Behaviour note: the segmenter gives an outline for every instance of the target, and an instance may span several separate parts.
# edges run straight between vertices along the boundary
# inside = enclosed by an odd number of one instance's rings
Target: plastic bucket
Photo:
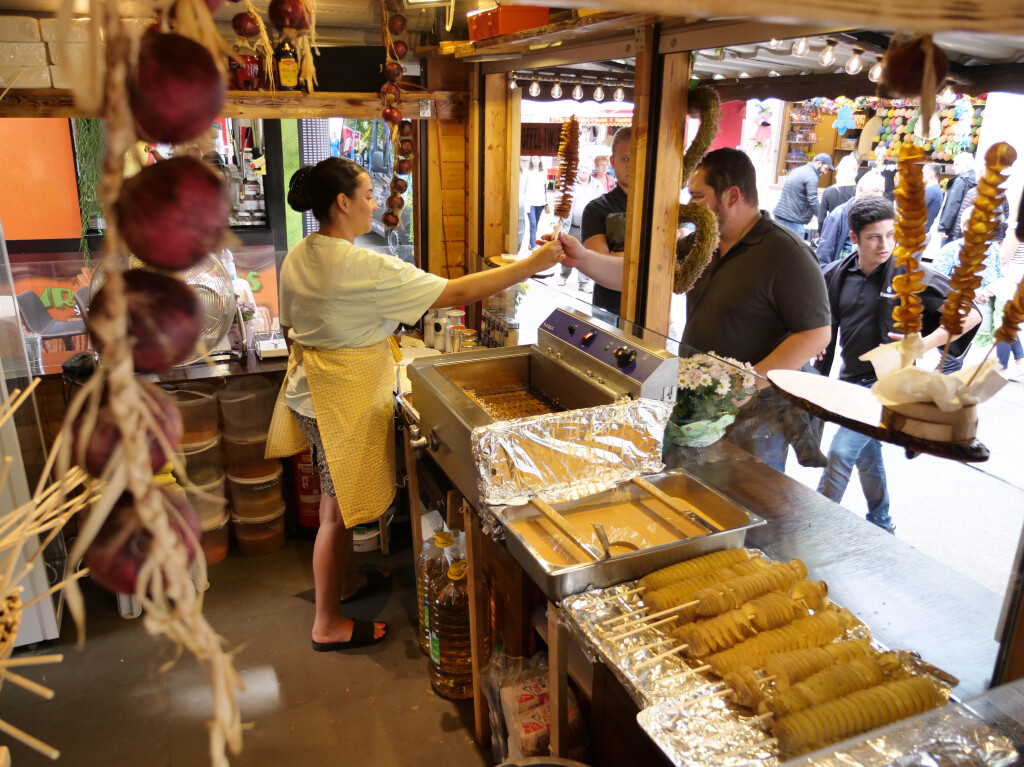
[[[186,494],[202,525],[210,521],[220,519],[225,513],[226,500],[225,495],[225,478],[223,472],[218,468],[216,478],[205,484],[196,486],[185,490]]]
[[[169,392],[175,400],[182,418],[183,426],[182,442],[186,444],[196,444],[208,442],[218,435],[219,431],[217,408],[216,389],[212,386],[202,387],[194,383],[187,388],[179,388]]]
[[[181,449],[186,467],[186,473],[190,481],[197,485],[206,485],[217,480],[223,473],[221,457],[221,439],[218,433],[213,439],[197,444],[182,444]]]
[[[264,458],[267,440],[266,435],[256,439],[240,439],[228,433],[224,433],[222,441],[228,474],[238,478],[249,479],[266,477],[274,473],[280,466],[280,460],[276,458]]]
[[[267,436],[278,391],[271,381],[256,375],[232,378],[218,393],[225,433],[237,439],[254,439]]]
[[[236,540],[241,554],[249,556],[259,556],[272,553],[282,548],[284,544],[284,520],[285,506],[283,501],[279,501],[274,513],[261,518],[245,518],[233,514],[231,518]]]
[[[207,564],[213,564],[222,560],[227,556],[229,541],[229,514],[225,511],[218,517],[202,523],[201,528],[200,540]]]
[[[228,474],[227,477],[233,510],[238,517],[253,518],[261,518],[273,513],[282,500],[282,467],[278,466],[277,470],[269,476],[256,478],[241,478]]]

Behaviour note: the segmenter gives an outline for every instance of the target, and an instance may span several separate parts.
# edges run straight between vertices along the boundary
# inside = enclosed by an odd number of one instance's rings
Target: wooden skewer
[[[59,758],[61,752],[0,718],[0,731],[12,737],[50,759],[55,760]]]
[[[777,739],[773,738],[766,739],[751,743],[745,746],[718,756],[719,761],[724,761],[731,757],[746,753],[755,748],[766,748],[777,743]]]
[[[636,615],[649,609],[647,606],[641,606],[602,621],[598,624],[604,626],[609,625],[623,619],[627,619],[631,616]]]
[[[62,662],[63,658],[63,654],[51,654],[47,655],[27,657],[11,658],[0,661],[0,668],[7,668],[34,665],[40,665],[53,664]]]
[[[750,725],[755,723],[759,723],[767,720],[773,717],[773,714],[770,712],[752,718],[743,720],[744,724]]]
[[[578,531],[560,514],[546,502],[538,498],[532,498],[530,502],[536,508],[561,532],[574,544],[592,560],[596,561],[600,558],[589,550],[582,537]]]
[[[621,592],[616,594],[603,597],[596,601],[601,603],[612,601],[618,598],[645,591],[645,587],[636,587],[636,588]]]
[[[688,649],[688,645],[684,644],[673,648],[657,655],[633,667],[634,671],[654,665],[665,658],[685,650]]]
[[[631,623],[639,621],[648,621],[666,615],[671,614],[695,605],[699,604],[699,600],[695,600],[690,602],[675,606],[649,615],[642,618],[634,619]]]
[[[711,669],[710,664],[706,664],[680,672],[675,673],[664,677],[660,680],[662,682],[682,677],[685,677]]]
[[[7,680],[17,685],[30,692],[32,692],[46,700],[51,700],[55,695],[54,690],[14,672],[4,669],[0,671],[0,678]]]
[[[685,701],[682,705],[690,707],[707,700],[723,697],[733,696],[734,692],[730,687],[724,687],[726,688]]]
[[[663,637],[653,641],[633,648],[632,652],[636,652],[658,646],[670,642],[677,641],[672,637]]]
[[[694,507],[686,505],[664,492],[642,477],[633,477],[632,482],[646,492],[664,503],[674,510],[687,517],[691,515],[696,515],[717,530],[725,530],[724,526],[709,517]]]
[[[674,615],[650,624],[644,624],[637,628],[620,635],[614,635],[615,639],[619,640],[624,639],[639,633],[646,629],[653,628],[676,619]]]

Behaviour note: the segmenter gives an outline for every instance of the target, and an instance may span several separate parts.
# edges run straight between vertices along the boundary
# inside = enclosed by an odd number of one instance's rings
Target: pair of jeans
[[[1008,368],[1011,352],[1015,360],[1020,360],[1024,359],[1024,348],[1021,343],[1019,336],[1012,345],[1004,342],[998,342],[996,348],[996,354],[1001,368],[1005,370]]]
[[[841,502],[851,477],[853,467],[856,466],[864,496],[868,506],[867,521],[889,531],[893,525],[889,512],[889,498],[881,449],[881,443],[877,440],[841,426],[833,439],[828,456],[828,462],[818,486],[818,492],[837,503]]]
[[[530,229],[528,247],[531,251],[535,249],[536,245],[538,224],[546,206],[540,205],[538,206],[528,206],[528,211],[529,223]]]
[[[805,237],[806,228],[805,224],[780,218],[776,218],[775,222],[793,231],[802,239]]]

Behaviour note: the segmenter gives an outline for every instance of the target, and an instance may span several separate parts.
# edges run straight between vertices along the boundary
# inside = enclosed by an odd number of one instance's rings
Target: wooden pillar
[[[629,185],[623,265],[623,277],[620,316],[628,321],[637,321],[637,293],[641,263],[641,252],[643,239],[643,215],[644,197],[643,193],[649,173],[654,172],[648,161],[649,146],[648,141],[649,128],[656,118],[651,116],[651,82],[653,73],[655,36],[653,25],[636,29],[636,47],[634,81],[634,108],[631,135]]]
[[[482,226],[481,256],[487,257],[509,251],[509,196],[510,188],[509,167],[509,120],[507,75],[503,73],[484,75],[482,114],[483,131],[480,186],[478,188],[481,200]]]
[[[690,54],[686,52],[671,53],[663,57],[662,68],[659,128],[657,132],[657,145],[652,153],[651,164],[656,170],[656,180],[648,207],[650,226],[645,318],[637,318],[645,327],[667,337],[669,332],[678,220],[679,196],[681,184],[685,121],[690,70]]]

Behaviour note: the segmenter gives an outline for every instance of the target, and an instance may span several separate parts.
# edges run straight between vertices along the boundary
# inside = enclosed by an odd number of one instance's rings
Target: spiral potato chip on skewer
[[[904,272],[893,277],[893,288],[901,303],[892,310],[896,330],[904,334],[920,333],[922,326],[923,305],[918,294],[924,290],[924,275],[916,256],[924,247],[926,233],[925,226],[927,215],[921,164],[924,158],[923,150],[915,146],[905,145],[901,148],[898,160],[900,183],[894,191],[897,207],[897,218],[895,226],[895,246],[893,256],[898,267],[903,266]]]
[[[1005,304],[1003,310],[1003,321],[1001,326],[995,333],[995,341],[1011,344],[1017,339],[1020,325],[1024,320],[1024,278],[1018,285],[1013,299]]]
[[[950,280],[951,286],[942,310],[941,327],[949,333],[951,338],[962,333],[965,319],[973,307],[974,296],[981,284],[985,267],[986,252],[993,233],[998,224],[994,214],[1005,198],[1005,193],[1002,186],[1008,175],[1004,171],[1016,161],[1016,151],[1008,144],[1001,142],[990,147],[985,156],[986,168],[984,175],[977,185],[977,197],[968,222],[959,256],[959,261]]]
[[[557,189],[560,195],[554,207],[554,214],[559,219],[568,218],[572,210],[573,194],[573,189],[579,162],[579,124],[575,116],[571,116],[561,126],[558,154],[559,160]]]

